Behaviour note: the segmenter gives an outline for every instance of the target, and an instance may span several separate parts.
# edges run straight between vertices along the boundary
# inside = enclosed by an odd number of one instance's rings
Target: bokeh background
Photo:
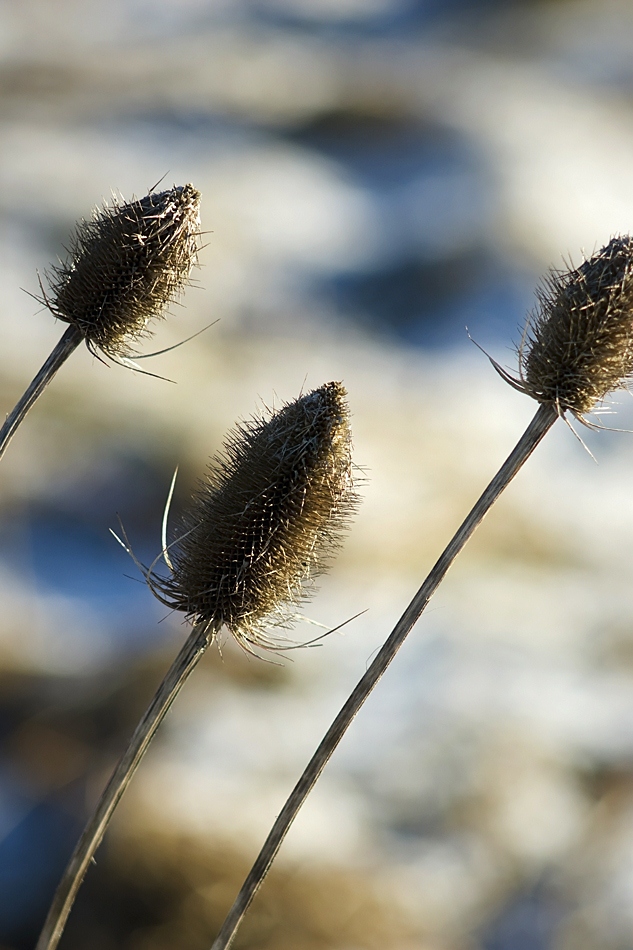
[[[0,466],[0,947],[29,950],[81,826],[186,630],[153,600],[130,560],[107,531],[122,521],[141,560],[159,552],[162,509],[174,467],[181,466],[173,510],[179,511],[232,423],[331,379],[343,380],[349,392],[364,501],[344,550],[293,635],[300,640],[367,610],[318,649],[295,650],[277,664],[253,660],[227,642],[207,656],[176,704],[136,777],[85,882],[61,946],[67,950],[205,950],[211,941],[277,812],[325,729],[459,521],[521,433],[535,407],[503,383],[468,334],[508,368],[540,274],[633,228],[633,4],[628,0],[6,0],[0,1],[0,397],[7,412],[64,330],[34,301],[39,277],[63,252],[74,222],[112,194],[142,195],[160,179],[199,187],[206,244],[194,284],[145,348],[162,349],[219,320],[192,342],[142,365],[173,383],[101,363],[83,349],[74,354],[29,417]],[[633,435],[625,432],[582,433],[598,464],[560,422],[480,529],[337,752],[289,836],[235,946],[253,950],[631,950],[633,943]],[[624,393],[613,426],[633,429],[633,404]]]

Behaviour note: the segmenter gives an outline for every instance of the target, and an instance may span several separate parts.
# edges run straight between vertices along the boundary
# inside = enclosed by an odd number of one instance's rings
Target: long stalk
[[[111,817],[134,774],[153,737],[181,688],[214,638],[215,630],[207,621],[195,626],[161,683],[102,794],[100,799],[80,838],[59,884],[35,950],[53,950],[58,945],[68,916],[89,864],[101,841]]]
[[[483,518],[529,457],[559,416],[551,405],[541,405],[520,440],[478,500],[443,552],[398,622],[387,640],[349,697],[326,734],[289,797],[279,815],[220,930],[211,950],[226,950],[231,945],[244,915],[267,874],[291,825],[311,790],[361,707],[386,670],[410,631],[421,615],[452,563]]]
[[[0,459],[4,453],[11,439],[31,407],[39,397],[58,370],[84,338],[82,334],[75,326],[71,325],[65,332],[14,408],[8,415],[3,425],[0,429]]]

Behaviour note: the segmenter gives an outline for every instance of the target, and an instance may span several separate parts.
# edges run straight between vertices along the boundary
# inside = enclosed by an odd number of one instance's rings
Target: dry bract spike
[[[513,381],[520,389],[540,402],[554,406],[560,416],[568,410],[578,418],[589,412],[611,391],[628,387],[633,371],[633,238],[625,235],[614,238],[598,252],[575,269],[552,272],[538,292],[538,307],[528,321],[519,353],[520,381]]]
[[[194,622],[207,621],[217,628],[224,624],[244,646],[275,646],[263,633],[263,623],[282,625],[291,618],[291,607],[305,599],[307,583],[325,569],[357,502],[351,472],[351,438],[345,388],[333,381],[285,406],[268,418],[254,418],[239,425],[225,440],[224,453],[214,459],[168,552],[173,569],[169,579],[150,574],[148,580],[156,595],[172,608],[186,612]]]
[[[129,353],[129,344],[145,334],[148,320],[158,316],[186,285],[199,248],[199,214],[200,194],[190,183],[125,203],[114,203],[94,212],[92,218],[81,222],[71,240],[68,260],[47,274],[50,291],[43,291],[43,301],[57,318],[78,328],[90,349],[98,348],[111,357],[124,356]]]

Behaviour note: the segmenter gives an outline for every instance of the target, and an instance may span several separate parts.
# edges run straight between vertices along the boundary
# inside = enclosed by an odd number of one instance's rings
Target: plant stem
[[[80,331],[74,326],[69,326],[54,349],[14,408],[8,415],[3,425],[0,429],[0,459],[4,453],[11,439],[31,407],[39,397],[58,370],[84,338]]]
[[[115,809],[131,780],[153,737],[181,688],[214,638],[216,630],[206,621],[195,626],[164,678],[136,729],[125,752],[121,758],[79,840],[59,884],[35,950],[53,950],[58,945],[68,916],[89,864],[99,845]]]
[[[361,707],[386,670],[410,631],[419,618],[456,557],[490,508],[517,473],[558,417],[555,409],[549,405],[540,405],[530,424],[512,452],[482,494],[443,552],[375,658],[350,695],[323,739],[282,809],[217,936],[210,950],[226,950],[231,945],[242,919],[268,872],[291,825],[311,790]]]

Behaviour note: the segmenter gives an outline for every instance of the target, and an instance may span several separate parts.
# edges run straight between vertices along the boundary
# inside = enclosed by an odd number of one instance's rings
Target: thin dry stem
[[[83,335],[75,326],[69,326],[56,346],[12,411],[8,415],[0,431],[0,458],[1,458],[14,434],[30,409],[59,369],[66,360],[83,340]]]
[[[456,557],[490,508],[511,481],[557,419],[557,410],[550,405],[541,405],[517,445],[489,484],[447,546],[398,622],[387,640],[349,697],[326,734],[285,804],[276,821],[241,889],[213,945],[211,950],[226,950],[232,943],[242,919],[268,872],[291,825],[307,797],[359,710],[384,673],[412,628],[419,618]]]
[[[121,758],[80,838],[57,889],[35,950],[53,950],[58,945],[67,919],[89,864],[101,842],[112,815],[131,780],[153,737],[180,690],[215,636],[215,627],[207,621],[195,626],[163,680],[135,731],[125,752]]]

